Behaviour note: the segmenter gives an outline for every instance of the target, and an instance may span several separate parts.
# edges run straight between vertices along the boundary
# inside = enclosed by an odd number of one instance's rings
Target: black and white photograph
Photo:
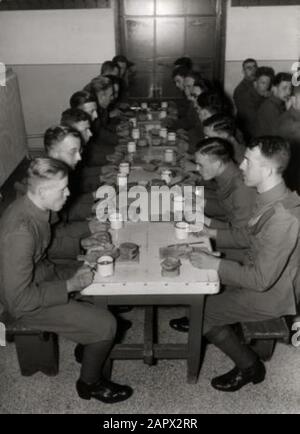
[[[300,0],[0,0],[0,415],[96,415],[97,431],[137,431],[147,429],[200,431],[200,415],[231,414],[300,414]]]

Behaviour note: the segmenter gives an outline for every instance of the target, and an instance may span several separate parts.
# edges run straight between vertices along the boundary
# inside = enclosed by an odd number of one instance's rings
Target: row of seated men
[[[199,183],[207,186],[204,233],[214,240],[223,255],[218,258],[206,252],[192,254],[190,259],[194,267],[217,270],[223,287],[220,294],[207,297],[204,315],[203,332],[206,338],[232,359],[235,366],[230,372],[212,380],[212,387],[222,391],[235,391],[249,383],[259,383],[265,379],[265,367],[253,350],[241,343],[231,326],[237,322],[262,320],[296,313],[296,301],[295,287],[300,258],[299,243],[299,222],[300,198],[286,187],[283,175],[290,160],[290,145],[285,139],[277,136],[263,136],[245,143],[237,139],[230,115],[223,111],[227,106],[227,99],[212,84],[192,71],[180,75],[187,65],[175,65],[173,74],[176,84],[181,76],[185,99],[178,103],[176,120],[173,111],[164,122],[178,131],[181,138],[179,145],[187,152],[187,169],[199,172]],[[52,263],[47,256],[74,259],[80,249],[80,241],[92,232],[107,230],[107,225],[93,219],[89,220],[95,197],[94,193],[99,183],[99,165],[90,165],[100,155],[98,164],[105,164],[105,146],[110,153],[118,140],[118,133],[123,131],[118,122],[110,122],[109,110],[116,91],[110,78],[101,76],[89,83],[90,91],[79,91],[71,97],[71,108],[63,113],[62,120],[65,124],[49,128],[45,134],[45,147],[46,157],[34,160],[30,163],[26,185],[22,194],[4,214],[0,223],[0,273],[1,279],[0,302],[12,316],[30,327],[53,331],[77,343],[77,360],[81,362],[80,377],[76,384],[78,395],[84,399],[94,398],[107,403],[117,402],[129,398],[133,392],[130,387],[117,384],[103,376],[102,369],[114,342],[116,330],[116,319],[105,306],[95,305],[96,300],[80,297],[80,291],[92,282],[92,271],[81,265]],[[66,255],[67,247],[54,247],[66,234],[58,234],[59,228],[67,232],[73,225],[75,241],[70,246],[70,256]],[[188,328],[188,318],[179,318],[170,323],[178,330]],[[75,208],[86,209],[79,218]],[[64,223],[57,223],[57,218],[64,218]],[[230,123],[231,129],[221,127]],[[91,139],[90,126],[95,134]]]

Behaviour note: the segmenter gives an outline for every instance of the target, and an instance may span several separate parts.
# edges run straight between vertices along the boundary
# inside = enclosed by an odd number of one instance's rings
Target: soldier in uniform
[[[204,221],[206,227],[215,228],[241,228],[245,227],[251,215],[255,203],[256,195],[256,189],[246,186],[243,180],[241,171],[233,161],[234,151],[232,144],[226,140],[216,137],[203,140],[199,145],[199,149],[196,153],[196,161],[198,164],[198,169],[204,181],[216,180],[216,199],[210,198],[206,198],[205,213],[211,215],[217,206],[221,211],[226,220],[222,220],[205,216]],[[178,331],[185,332],[189,331],[189,319],[186,316],[170,320],[170,326]],[[222,249],[222,253],[228,258],[239,260],[243,258],[244,253],[244,249],[236,249]]]
[[[49,251],[52,258],[67,259],[74,259],[80,252],[80,240],[99,230],[103,230],[103,223],[92,220],[87,222],[86,218],[91,215],[92,206],[95,198],[94,193],[90,193],[83,195],[76,194],[76,172],[74,172],[77,165],[81,160],[81,136],[79,132],[67,126],[56,126],[47,129],[44,138],[45,151],[48,156],[64,162],[72,171],[70,175],[71,180],[70,185],[73,197],[67,203],[62,213],[63,221],[52,213],[51,223],[56,223],[53,229],[53,239]]]
[[[245,228],[218,229],[208,229],[207,234],[216,239],[216,247],[227,247],[248,248],[248,253],[243,263],[218,258],[205,252],[191,254],[191,263],[198,268],[218,270],[221,282],[226,287],[223,292],[215,296],[207,297],[204,318],[204,336],[235,362],[235,367],[229,373],[212,379],[212,387],[222,391],[236,391],[248,383],[257,384],[265,379],[265,367],[253,350],[242,344],[230,325],[239,322],[259,321],[296,313],[295,284],[300,263],[299,229],[300,199],[296,192],[292,193],[285,185],[282,175],[288,164],[290,156],[290,145],[278,136],[257,138],[247,149],[241,168],[246,186],[257,188],[258,195],[253,213]]]
[[[114,383],[103,377],[102,372],[103,365],[110,352],[116,332],[116,322],[110,312],[91,303],[69,297],[73,293],[78,293],[92,282],[93,274],[88,268],[83,267],[67,278],[63,278],[59,269],[48,262],[45,255],[50,239],[50,211],[58,212],[63,206],[69,194],[68,183],[68,167],[60,161],[47,158],[39,158],[31,162],[28,171],[28,186],[27,193],[16,200],[4,213],[0,223],[0,241],[1,245],[0,260],[0,302],[15,319],[34,329],[42,329],[54,332],[84,346],[80,377],[76,384],[77,392],[82,399],[94,398],[106,403],[111,403],[126,400],[132,393],[132,388]]]

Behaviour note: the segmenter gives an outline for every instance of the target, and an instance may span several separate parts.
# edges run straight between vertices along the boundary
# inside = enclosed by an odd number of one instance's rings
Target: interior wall
[[[227,15],[226,45],[225,58],[225,89],[231,96],[235,87],[242,78],[242,63],[244,59],[248,57],[255,58],[260,66],[270,66],[274,68],[276,72],[285,71],[291,72],[292,64],[298,60],[300,55],[300,6],[279,6],[257,7],[231,7],[231,0],[228,1]]]
[[[0,13],[0,61],[13,68],[18,76],[24,112],[25,122],[28,138],[29,148],[42,147],[42,135],[47,127],[58,122],[61,112],[68,107],[68,101],[72,93],[80,89],[98,74],[103,61],[110,59],[115,55],[115,40],[114,13],[113,9],[73,9],[68,10],[10,11]]]

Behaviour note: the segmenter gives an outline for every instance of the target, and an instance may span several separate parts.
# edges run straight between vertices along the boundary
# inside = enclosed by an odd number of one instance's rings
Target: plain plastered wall
[[[233,90],[242,77],[241,69],[243,60],[248,57],[255,58],[258,62],[260,66],[265,65],[272,66],[276,72],[285,71],[291,71],[292,64],[298,60],[300,55],[300,6],[279,6],[257,7],[232,7],[229,0],[227,11],[226,47],[225,56],[225,88],[229,94],[232,94]]]
[[[103,61],[111,59],[115,54],[115,42],[114,13],[113,9],[73,9],[68,10],[9,11],[0,13],[0,61],[12,67],[18,76],[19,80],[27,133],[30,147],[40,147],[42,142],[40,137],[48,126],[58,122],[62,111],[68,107],[68,102],[72,93],[82,88],[90,79],[99,74],[100,67]]]

